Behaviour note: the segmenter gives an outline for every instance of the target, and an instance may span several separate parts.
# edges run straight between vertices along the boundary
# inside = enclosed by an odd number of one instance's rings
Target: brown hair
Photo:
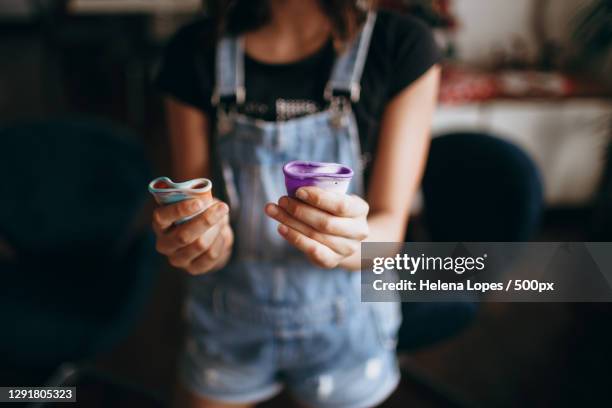
[[[211,16],[215,21],[219,34],[227,34],[238,35],[258,28],[266,24],[270,19],[269,0],[209,0],[206,5]],[[368,10],[374,6],[374,0],[318,0],[322,9],[332,23],[334,37],[341,44],[348,42],[358,30],[365,19]]]

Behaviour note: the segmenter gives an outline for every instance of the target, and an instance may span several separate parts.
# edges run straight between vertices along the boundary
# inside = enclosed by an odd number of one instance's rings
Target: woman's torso
[[[270,201],[275,201],[285,193],[281,168],[284,162],[295,159],[340,162],[361,171],[362,158],[358,147],[366,145],[366,150],[375,150],[371,145],[387,101],[415,79],[435,62],[434,52],[428,32],[414,20],[382,11],[373,27],[370,44],[360,63],[360,97],[347,104],[349,114],[338,125],[323,95],[337,57],[330,40],[315,54],[292,64],[264,64],[246,56],[240,60],[246,99],[229,115],[218,115],[219,109],[209,102],[220,77],[235,67],[237,60],[220,62],[215,47],[207,47],[197,32],[203,28],[199,22],[180,33],[167,52],[194,69],[184,71],[179,83],[169,69],[163,67],[157,83],[185,102],[198,106],[212,117],[216,135],[214,146],[220,177],[239,199],[230,204],[235,215],[233,222],[237,239],[232,260],[225,269],[193,280],[192,291],[205,293],[214,287],[222,287],[240,296],[274,304],[310,304],[348,295],[351,301],[358,297],[359,281],[358,274],[340,270],[327,271],[313,267],[305,258],[286,244],[276,231],[276,223],[264,215],[263,206]],[[363,180],[353,182],[352,192],[363,194]]]
[[[372,35],[371,44],[361,79],[361,97],[352,107],[354,111],[363,152],[371,156],[375,153],[380,121],[386,105],[392,98],[412,83],[441,58],[439,54],[430,31],[424,24],[413,17],[380,9]],[[282,121],[305,114],[319,112],[325,108],[323,93],[336,55],[330,40],[317,52],[295,63],[283,64],[265,64],[251,58],[245,57],[245,70],[246,100],[243,113],[269,121]],[[213,127],[217,111],[211,102],[215,81],[216,46],[214,25],[210,19],[201,19],[182,28],[169,43],[156,83],[158,88],[183,102],[201,109],[210,117]],[[364,168],[366,185],[371,165]]]

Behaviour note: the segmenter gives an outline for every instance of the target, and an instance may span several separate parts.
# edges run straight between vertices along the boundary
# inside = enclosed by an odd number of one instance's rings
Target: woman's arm
[[[157,238],[156,249],[168,258],[171,265],[195,275],[219,269],[228,261],[233,243],[233,233],[229,224],[228,205],[218,201],[196,217],[180,225],[174,224],[177,220],[198,212],[204,204],[198,198],[160,207],[154,211],[152,225]],[[169,97],[166,101],[167,118],[169,130],[173,177],[179,180],[186,180],[201,177],[207,177],[210,173],[209,147],[208,138],[209,120],[205,114],[197,109]]]
[[[399,242],[403,240],[414,195],[420,183],[428,151],[431,121],[435,107],[439,82],[440,70],[438,66],[434,66],[417,81],[394,98],[385,109],[381,125],[377,154],[367,196],[367,204],[359,197],[336,194],[313,187],[299,189],[300,200],[282,197],[277,205],[272,204],[266,205],[266,213],[281,223],[279,233],[292,244],[302,251],[317,265],[329,268],[340,266],[353,270],[359,270],[361,266],[360,241]]]
[[[166,117],[170,138],[170,143],[172,170],[172,176],[181,181],[202,177],[210,177],[209,158],[209,118],[201,111],[189,105],[183,103],[169,96],[165,101]]]
[[[367,200],[370,206],[370,215],[368,219],[370,227],[370,234],[367,241],[403,242],[414,195],[419,187],[425,166],[430,142],[430,134],[432,118],[436,104],[441,68],[435,66],[412,85],[396,96],[388,105],[382,118],[378,148],[367,196]]]

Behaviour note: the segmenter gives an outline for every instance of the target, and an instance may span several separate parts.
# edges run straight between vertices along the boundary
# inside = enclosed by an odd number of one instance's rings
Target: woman
[[[212,177],[219,200],[201,215],[184,224],[173,226],[174,221],[199,210],[201,203],[194,200],[156,209],[153,222],[158,249],[172,265],[192,274],[186,310],[191,329],[181,364],[178,406],[207,407],[247,407],[271,397],[285,387],[305,405],[325,407],[368,407],[380,403],[395,389],[399,376],[393,345],[400,319],[397,303],[361,304],[359,291],[360,245],[361,241],[402,241],[414,192],[419,184],[429,144],[429,130],[439,82],[438,56],[429,31],[415,19],[375,10],[364,0],[243,0],[213,3],[212,17],[184,27],[169,44],[157,83],[165,93],[175,178]],[[311,187],[301,188],[295,199],[285,196],[281,165],[295,159],[342,163],[356,170],[349,194],[338,194]]]

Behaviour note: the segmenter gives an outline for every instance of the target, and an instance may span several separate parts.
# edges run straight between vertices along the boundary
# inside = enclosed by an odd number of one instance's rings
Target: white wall
[[[473,104],[458,106],[443,106],[438,109],[434,122],[434,134],[441,134],[462,129],[483,130],[512,141],[523,148],[534,160],[541,172],[544,184],[546,200],[549,205],[572,206],[584,205],[592,200],[602,174],[604,153],[610,137],[608,125],[612,111],[612,104],[606,100],[568,99],[564,100],[498,101],[482,104]],[[459,59],[476,65],[488,65],[494,60],[493,51],[501,49],[509,53],[516,38],[520,38],[527,48],[527,54],[534,59],[538,53],[534,28],[534,11],[537,4],[547,3],[546,12],[540,19],[545,24],[544,37],[563,46],[569,44],[578,11],[589,5],[592,0],[453,0],[454,12],[458,19],[460,26],[455,37]]]
[[[460,25],[456,38],[457,49],[460,59],[469,62],[488,65],[492,62],[492,50],[501,49],[508,51],[512,50],[512,45],[515,39],[519,38],[527,47],[527,54],[534,59],[537,53],[533,28],[534,10],[537,3],[547,3],[546,12],[542,17],[546,25],[547,38],[557,40],[563,44],[567,44],[572,28],[573,21],[576,11],[589,4],[591,0],[454,0],[452,4]]]

